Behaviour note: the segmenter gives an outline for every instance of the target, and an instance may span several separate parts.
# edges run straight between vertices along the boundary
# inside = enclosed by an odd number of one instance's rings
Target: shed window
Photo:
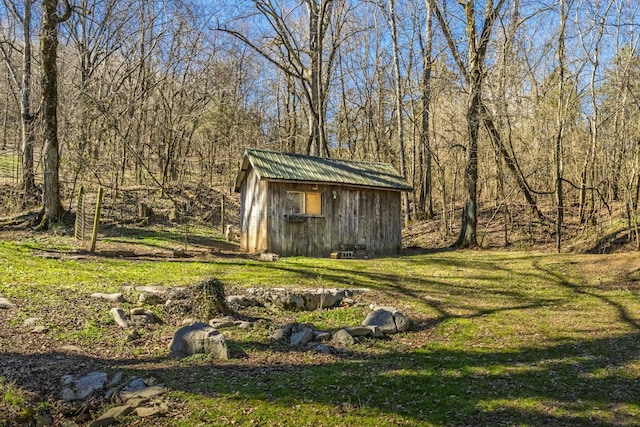
[[[286,213],[291,214],[296,214],[312,216],[322,216],[322,193],[316,192],[298,192],[288,191],[286,195]]]

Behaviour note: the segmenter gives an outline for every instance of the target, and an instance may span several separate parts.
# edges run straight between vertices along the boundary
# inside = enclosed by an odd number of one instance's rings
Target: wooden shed
[[[284,256],[328,257],[332,253],[337,253],[374,256],[397,254],[401,249],[402,216],[401,211],[401,192],[414,190],[409,184],[390,164],[333,159],[256,149],[247,149],[244,154],[241,168],[236,179],[235,190],[241,193],[240,219],[241,249],[249,253],[269,252]]]

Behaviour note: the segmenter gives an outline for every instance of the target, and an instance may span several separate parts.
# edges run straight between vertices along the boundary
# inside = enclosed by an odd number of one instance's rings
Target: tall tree
[[[227,27],[217,28],[236,37],[258,52],[261,56],[298,82],[302,90],[307,114],[308,130],[307,154],[329,156],[329,150],[327,136],[327,107],[331,77],[335,63],[335,57],[342,39],[341,32],[348,6],[344,0],[308,0],[290,5],[285,1],[255,0],[253,2],[261,18],[265,20],[271,30],[271,34],[263,34],[263,40],[259,41],[240,31]],[[297,10],[303,3],[306,10],[306,18],[302,26],[307,30],[303,32],[299,31],[300,22],[295,22],[295,18],[299,16]]]
[[[49,222],[59,220],[63,215],[64,211],[62,207],[60,195],[59,170],[60,165],[58,135],[58,120],[57,109],[58,105],[57,66],[58,25],[71,17],[72,8],[68,0],[64,0],[64,11],[60,16],[57,12],[59,0],[43,0],[43,9],[41,31],[40,36],[41,58],[42,114],[44,133],[44,183],[43,187],[44,215],[40,226],[46,228]]]
[[[22,28],[22,71],[19,84],[16,70],[15,70],[4,45],[0,47],[5,62],[14,81],[20,88],[20,108],[22,139],[21,137],[22,177],[21,185],[25,201],[33,198],[36,193],[34,166],[34,147],[35,139],[33,126],[35,118],[31,106],[32,98],[31,94],[32,58],[32,43],[31,36],[32,14],[32,7],[36,0],[22,0],[22,14],[16,2],[8,0],[2,0],[5,6],[19,22]]]
[[[447,40],[451,52],[466,83],[468,96],[466,113],[467,127],[467,144],[466,148],[467,160],[465,171],[466,200],[463,208],[461,232],[454,246],[465,248],[477,246],[477,220],[478,148],[479,131],[485,109],[483,105],[482,97],[485,59],[493,25],[505,0],[499,0],[495,6],[493,0],[486,1],[483,16],[482,28],[478,31],[474,0],[468,0],[459,2],[463,9],[465,22],[465,35],[467,43],[467,65],[463,62],[448,22],[439,7],[434,0],[429,0]]]

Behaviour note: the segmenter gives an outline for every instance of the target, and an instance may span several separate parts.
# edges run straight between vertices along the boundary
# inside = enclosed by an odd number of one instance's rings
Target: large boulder
[[[197,322],[187,326],[183,327],[176,332],[170,344],[170,350],[174,355],[183,357],[199,353],[209,354],[219,359],[229,359],[228,349],[223,335],[216,329],[202,322]]]
[[[410,326],[410,319],[400,311],[398,309],[391,307],[378,307],[368,314],[364,321],[362,322],[362,326],[377,327],[384,333],[391,334],[408,330]]]

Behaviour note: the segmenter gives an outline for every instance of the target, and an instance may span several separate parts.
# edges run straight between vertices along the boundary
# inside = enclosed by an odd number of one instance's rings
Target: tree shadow
[[[349,407],[356,415],[374,412],[382,417],[380,426],[397,416],[417,425],[504,425],[603,426],[636,425],[640,384],[637,377],[625,373],[627,364],[637,363],[640,349],[640,333],[634,332],[615,337],[566,342],[546,346],[501,351],[453,350],[426,346],[408,353],[389,352],[373,355],[355,350],[340,358],[309,355],[315,363],[254,364],[238,359],[228,362],[202,361],[178,361],[164,357],[123,360],[111,360],[56,352],[28,355],[9,352],[0,352],[0,375],[24,388],[45,393],[43,400],[59,399],[61,388],[58,382],[43,387],[30,369],[45,366],[53,360],[59,361],[65,373],[79,374],[98,369],[122,370],[129,375],[146,378],[155,377],[173,391],[208,398],[235,399],[240,407],[261,402],[275,407],[288,408],[297,405],[319,404],[334,408],[332,422],[340,422],[340,408]],[[220,413],[212,409],[199,411],[198,421],[215,423]],[[18,372],[4,372],[8,359],[16,359],[26,367]],[[256,343],[236,343],[242,349],[250,352]],[[235,422],[241,426],[249,421],[240,416]]]

